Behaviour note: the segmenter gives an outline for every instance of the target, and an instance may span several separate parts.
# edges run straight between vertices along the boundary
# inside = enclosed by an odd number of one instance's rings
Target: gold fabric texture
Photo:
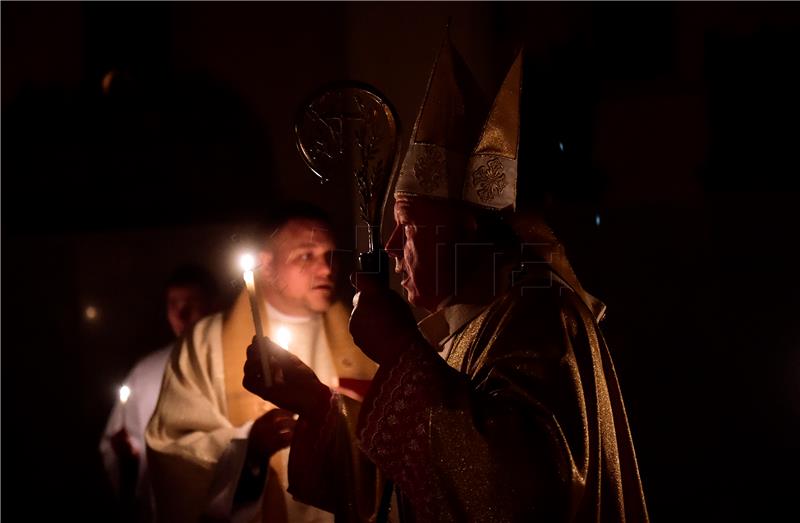
[[[446,499],[458,500],[447,517],[457,521],[462,510],[482,521],[523,521],[522,513],[535,514],[547,521],[618,521],[637,522],[649,520],[622,398],[611,358],[593,314],[578,295],[543,271],[526,281],[535,288],[522,295],[511,293],[495,302],[457,337],[447,363],[467,375],[475,392],[490,399],[483,408],[468,400],[463,411],[450,407],[431,411],[431,455],[438,456],[443,478],[453,478],[446,486]],[[534,445],[546,450],[537,455]],[[505,475],[492,474],[492,467]],[[495,437],[497,449],[491,449]]]
[[[552,231],[537,218],[519,216],[515,223],[523,239],[536,245],[523,275],[476,314],[449,314],[446,308],[420,323],[432,345],[413,345],[395,364],[380,368],[361,409],[358,435],[360,448],[381,471],[396,483],[402,522],[447,521],[513,522],[546,521],[637,523],[649,521],[629,425],[613,362],[598,325],[606,307],[581,287]],[[308,437],[311,443],[293,447],[293,458],[306,455],[309,447],[328,470],[364,462],[351,448],[345,455],[323,438]],[[343,492],[344,486],[328,483],[314,487],[290,475],[290,481],[300,499],[358,499],[362,492]],[[338,430],[337,441],[354,436],[345,411],[333,409],[323,433]],[[446,363],[435,351],[450,342]],[[456,318],[470,318],[462,325]],[[363,492],[374,495],[371,487]]]
[[[464,179],[463,200],[473,204],[494,209],[515,208],[518,170],[517,161],[520,131],[520,105],[522,73],[522,53],[520,51],[508,72],[496,96],[477,144],[474,148],[467,167],[469,175]]]
[[[503,164],[499,158],[489,158],[485,164],[477,167],[472,173],[472,183],[475,187],[481,202],[486,203],[490,202],[500,195],[508,185]]]
[[[473,151],[473,155],[484,155],[501,156],[512,159],[517,157],[520,131],[520,103],[522,72],[522,52],[520,52],[510,68],[497,94],[477,144]]]
[[[522,72],[522,52],[517,55],[498,92],[488,115],[484,115],[472,84],[471,75],[452,45],[448,36],[443,42],[433,68],[411,137],[411,142],[402,163],[395,191],[399,194],[458,200],[493,209],[515,208],[516,202],[517,174],[517,159],[520,129],[520,103]],[[476,138],[474,122],[478,116],[485,119],[480,136]]]
[[[453,46],[448,32],[440,46],[412,132],[409,146],[402,163],[395,190],[397,192],[440,198],[460,199],[463,192],[466,161],[468,154],[475,142],[482,120],[485,116],[482,99],[473,76]]]

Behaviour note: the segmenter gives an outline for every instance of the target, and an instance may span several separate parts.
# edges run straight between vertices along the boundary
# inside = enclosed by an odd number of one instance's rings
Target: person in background
[[[205,521],[332,522],[334,515],[294,500],[287,490],[287,463],[295,422],[293,414],[261,400],[243,389],[241,370],[246,358],[245,350],[255,333],[247,289],[243,291],[230,310],[202,319],[183,340],[168,362],[160,399],[146,432],[148,456],[153,473],[158,518],[171,523]],[[347,329],[349,309],[334,301],[334,274],[331,261],[335,246],[328,217],[316,207],[297,203],[275,209],[259,231],[255,282],[264,332],[311,368],[327,386],[361,398],[375,372],[376,365],[356,348]],[[338,482],[344,478],[328,478]]]
[[[100,450],[108,478],[119,498],[125,518],[132,521],[154,521],[154,504],[144,445],[144,431],[156,405],[165,368],[171,351],[175,344],[175,339],[164,347],[145,356],[136,363],[125,379],[119,399],[112,409],[100,442]],[[209,272],[199,266],[186,264],[177,268],[168,279],[165,288],[166,316],[172,332],[177,340],[184,335],[193,324],[216,309],[218,298],[218,290],[214,279]]]

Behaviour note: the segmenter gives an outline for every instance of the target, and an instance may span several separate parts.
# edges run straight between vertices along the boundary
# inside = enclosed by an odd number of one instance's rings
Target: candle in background
[[[285,350],[289,351],[292,337],[291,332],[287,327],[282,326],[277,329],[275,336],[275,342]]]
[[[131,390],[128,385],[124,384],[119,388],[119,400],[121,405],[122,417],[122,425],[124,429],[126,426],[126,404],[131,394]]]
[[[272,386],[272,377],[266,350],[263,344],[264,335],[259,312],[255,288],[254,275],[253,270],[256,266],[255,257],[249,253],[245,253],[240,258],[240,265],[243,272],[243,277],[248,293],[257,342],[260,349],[261,360],[264,383],[267,387]]]

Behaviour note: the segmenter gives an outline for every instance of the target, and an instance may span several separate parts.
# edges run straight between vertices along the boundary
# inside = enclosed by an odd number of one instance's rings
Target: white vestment
[[[171,343],[159,350],[151,353],[138,361],[125,379],[124,384],[129,387],[130,395],[124,404],[118,399],[111,412],[101,439],[99,447],[107,474],[115,490],[119,493],[120,483],[118,458],[111,445],[111,438],[124,428],[129,436],[132,447],[139,455],[139,465],[136,489],[137,508],[140,521],[153,521],[154,505],[146,457],[144,436],[146,427],[155,409],[165,368],[171,351],[175,343]]]
[[[160,400],[147,431],[146,438],[160,520],[172,522],[195,521],[206,517],[222,521],[317,522],[334,521],[331,514],[297,502],[287,492],[287,466],[289,449],[278,451],[270,460],[266,483],[260,499],[244,506],[234,504],[234,495],[245,464],[248,434],[254,420],[273,406],[244,390],[241,385],[246,348],[254,334],[246,295],[242,295],[228,315],[218,314],[200,320],[172,356],[166,370]],[[266,333],[274,340],[289,338],[288,349],[315,370],[321,381],[335,388],[340,376],[366,381],[374,375],[375,366],[354,346],[347,330],[347,311],[340,305],[335,305],[324,316],[302,319],[287,317],[268,307],[261,311]]]

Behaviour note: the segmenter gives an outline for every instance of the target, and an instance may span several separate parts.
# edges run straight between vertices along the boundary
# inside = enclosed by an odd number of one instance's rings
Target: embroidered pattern
[[[472,172],[472,182],[476,189],[478,196],[482,202],[489,202],[501,194],[507,185],[502,162],[499,158],[491,158],[486,164],[479,167]]]
[[[432,384],[436,383],[434,365],[431,359],[436,357],[424,353],[415,347],[404,354],[387,375],[377,381],[381,386],[371,405],[365,404],[369,411],[360,435],[360,446],[367,454],[410,500],[418,521],[438,521],[436,506],[441,502],[442,496],[434,480],[435,473],[431,465],[431,459],[427,442],[429,438],[427,429],[430,413],[430,406],[437,395]]]
[[[445,160],[442,151],[437,148],[431,147],[423,147],[423,151],[417,158],[414,167],[414,175],[419,182],[423,190],[428,193],[434,192],[439,186],[444,175],[445,167]]]

